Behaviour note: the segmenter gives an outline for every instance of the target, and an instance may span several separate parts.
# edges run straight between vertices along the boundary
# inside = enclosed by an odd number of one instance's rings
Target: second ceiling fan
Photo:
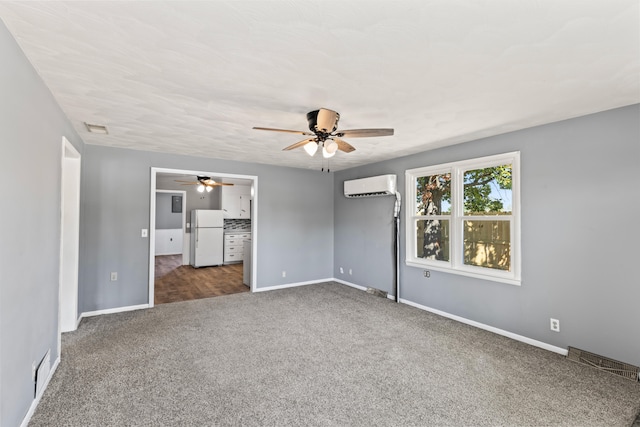
[[[223,186],[232,186],[235,184],[227,183],[217,182],[210,177],[206,176],[196,176],[197,181],[193,181],[175,180],[177,182],[181,183],[181,185],[197,185],[197,192],[203,192],[205,191],[210,192],[214,187]]]
[[[320,147],[322,150],[323,158],[329,158],[335,155],[338,150],[348,153],[356,150],[352,145],[342,139],[342,137],[353,138],[367,137],[390,136],[394,134],[394,128],[365,129],[337,130],[340,114],[332,110],[323,108],[309,112],[306,116],[311,132],[282,129],[259,127],[253,127],[253,129],[300,134],[310,137],[286,147],[282,150],[286,151],[301,147],[303,147],[309,155],[313,156]]]

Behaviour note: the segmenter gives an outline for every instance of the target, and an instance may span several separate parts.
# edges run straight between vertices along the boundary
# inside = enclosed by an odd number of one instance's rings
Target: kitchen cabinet
[[[221,209],[223,210],[225,219],[250,219],[251,210],[251,206],[250,202],[251,198],[251,190],[250,186],[242,185],[235,185],[233,186],[226,186],[222,187],[221,198]]]
[[[243,261],[243,244],[244,240],[251,237],[251,232],[233,232],[229,233],[225,233],[224,244],[224,264],[239,262]]]

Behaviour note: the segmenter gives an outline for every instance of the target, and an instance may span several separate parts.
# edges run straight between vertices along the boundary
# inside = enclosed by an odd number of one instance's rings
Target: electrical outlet
[[[110,280],[113,281],[117,281],[118,279],[118,273],[116,272],[111,272],[110,275]]]
[[[282,276],[283,278],[286,277],[286,271],[282,271]]]
[[[423,276],[426,278],[430,278],[430,271],[428,270],[424,270],[423,272]]]
[[[559,320],[557,319],[550,318],[550,328],[551,330],[556,332],[560,332],[560,327]]]
[[[340,274],[344,274],[344,270],[343,267],[341,267],[339,268]]]
[[[352,269],[349,269],[349,275],[352,275]]]
[[[141,237],[144,238],[148,236],[148,230],[146,229],[142,229],[141,232]]]

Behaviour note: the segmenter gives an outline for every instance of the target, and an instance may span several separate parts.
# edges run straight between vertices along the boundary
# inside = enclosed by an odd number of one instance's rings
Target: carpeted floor
[[[569,361],[562,356],[335,283],[331,283],[252,294],[241,294],[163,305],[152,309],[84,319],[77,331],[63,335],[63,358],[32,419],[30,426],[473,426],[630,426],[640,410],[640,384]]]

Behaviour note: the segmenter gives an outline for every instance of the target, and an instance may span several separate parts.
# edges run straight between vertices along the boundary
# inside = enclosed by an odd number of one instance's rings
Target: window
[[[515,284],[520,284],[519,164],[519,152],[505,154],[415,169],[406,170],[407,265]]]

